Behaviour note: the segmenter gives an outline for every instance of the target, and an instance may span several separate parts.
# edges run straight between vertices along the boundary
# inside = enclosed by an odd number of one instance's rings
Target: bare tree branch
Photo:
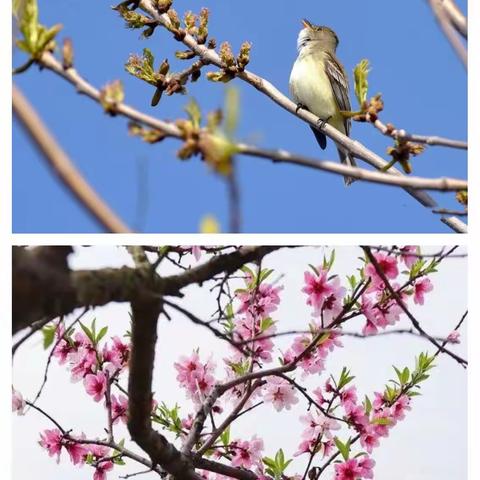
[[[16,115],[48,164],[67,188],[107,231],[115,233],[128,233],[132,231],[123,222],[110,208],[101,197],[97,194],[80,173],[49,131],[35,110],[18,88],[14,84],[13,89],[13,108]]]
[[[459,33],[467,40],[468,34],[468,28],[467,19],[458,6],[454,0],[443,0],[443,6],[450,19],[450,20]]]
[[[466,190],[467,182],[463,180],[446,178],[430,179],[419,177],[406,177],[395,169],[391,169],[387,172],[374,172],[356,167],[351,167],[331,161],[323,161],[291,153],[281,149],[276,150],[270,149],[264,149],[251,145],[240,143],[236,145],[239,153],[259,158],[269,159],[275,162],[293,164],[341,175],[347,175],[361,180],[406,188],[445,191]],[[60,62],[49,53],[45,52],[39,61],[42,66],[61,76],[75,87],[78,93],[83,94],[100,104],[100,91],[91,85],[72,68],[65,70]],[[166,136],[181,139],[183,134],[175,124],[147,115],[124,103],[116,103],[116,110],[118,114],[156,130],[160,131]],[[435,207],[437,202],[424,194],[424,205],[428,207]],[[383,159],[375,164],[379,170],[388,164]],[[232,188],[232,210],[235,205],[233,198],[237,195]],[[233,212],[230,218],[234,218],[239,215]],[[232,226],[238,227],[238,219],[234,225],[232,221]],[[451,142],[462,143],[453,140]]]
[[[50,319],[71,313],[75,308],[91,306],[102,306],[111,302],[130,302],[137,297],[139,292],[144,292],[157,297],[166,296],[181,296],[181,290],[194,283],[201,284],[222,272],[233,273],[246,263],[257,260],[282,247],[276,246],[244,246],[230,253],[217,255],[204,263],[178,274],[165,277],[161,277],[151,270],[147,276],[144,268],[132,268],[128,267],[70,271],[66,262],[66,256],[72,251],[72,247],[38,247],[31,249],[16,246],[13,251],[12,275],[13,279],[13,333],[17,332],[42,318]]]
[[[449,13],[447,13],[444,0],[427,0],[441,28],[447,39],[466,68],[468,67],[468,59],[466,47],[465,47],[457,33],[457,27],[451,20],[452,17],[450,16],[453,11],[452,7],[450,4]]]
[[[156,343],[157,339],[157,320],[162,308],[161,299],[152,297],[144,292],[131,302],[132,310],[132,324],[131,351],[129,365],[129,376],[128,389],[129,397],[128,420],[127,426],[133,440],[149,455],[153,464],[157,464],[175,477],[182,480],[201,480],[200,476],[196,474],[190,459],[179,451],[162,435],[153,429],[151,423],[152,401],[152,382]]]

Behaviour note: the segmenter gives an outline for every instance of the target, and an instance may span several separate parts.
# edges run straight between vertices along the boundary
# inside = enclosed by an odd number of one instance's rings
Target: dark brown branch
[[[222,272],[233,273],[246,263],[259,260],[269,253],[282,247],[276,246],[248,246],[241,247],[230,253],[215,256],[202,264],[178,274],[163,278],[154,272],[146,276],[144,269],[127,267],[69,271],[65,256],[72,251],[72,247],[39,247],[32,249],[16,247],[13,252],[13,333],[33,324],[41,318],[50,319],[71,313],[75,308],[102,306],[112,302],[129,302],[136,298],[140,292],[148,292],[159,297],[164,295],[181,296],[181,290],[194,283],[201,284]],[[60,255],[64,263],[59,266],[55,263],[55,255]]]
[[[202,478],[196,474],[190,459],[175,448],[165,437],[154,430],[151,423],[152,401],[152,382],[156,340],[157,340],[157,320],[162,308],[161,299],[145,295],[140,295],[131,302],[132,312],[132,329],[130,367],[128,387],[129,397],[128,420],[127,426],[133,441],[137,443],[151,458],[153,465],[159,465],[176,479],[183,480],[198,480]]]

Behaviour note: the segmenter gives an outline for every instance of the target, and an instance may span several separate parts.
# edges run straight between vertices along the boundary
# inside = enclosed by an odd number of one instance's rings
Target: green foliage
[[[388,402],[392,404],[398,399],[400,395],[405,394],[411,397],[419,395],[421,394],[413,388],[420,389],[420,384],[429,378],[428,372],[435,366],[434,364],[435,356],[423,352],[416,358],[415,365],[415,369],[412,371],[407,367],[400,369],[394,366],[393,367],[397,377],[395,380],[391,380],[392,385],[387,385],[384,392],[384,397]]]
[[[284,473],[289,464],[292,462],[292,459],[286,460],[282,449],[279,449],[276,454],[274,458],[265,457],[262,459],[264,464],[266,467],[265,472],[270,475],[276,480],[284,479]]]
[[[43,347],[45,350],[50,347],[53,343],[55,337],[55,333],[58,327],[57,325],[53,324],[49,325],[47,325],[42,328],[41,333],[42,331],[43,341]]]
[[[329,271],[332,267],[334,263],[335,259],[335,249],[332,249],[332,251],[330,255],[330,259],[329,257],[328,261],[324,255],[323,261],[322,268],[327,271]]]
[[[369,61],[366,59],[362,59],[356,66],[354,69],[354,79],[355,83],[354,88],[355,94],[360,107],[361,109],[366,101],[368,93],[368,75],[370,71]]]
[[[22,35],[21,39],[17,40],[17,45],[21,50],[30,55],[33,60],[38,60],[46,50],[53,50],[55,43],[55,37],[61,29],[63,25],[57,24],[49,28],[39,23],[38,18],[38,9],[37,0],[25,0],[22,2],[18,1],[13,5],[15,15],[16,15],[19,29]]]
[[[220,439],[224,447],[228,447],[228,446],[230,442],[230,437],[231,425],[229,425],[222,433],[220,436]]]
[[[153,421],[160,424],[163,428],[176,434],[178,438],[182,432],[182,428],[181,421],[179,414],[180,407],[176,404],[171,410],[163,401],[160,405],[158,405],[154,415],[152,417]]]
[[[194,129],[199,129],[201,125],[202,117],[201,111],[199,105],[192,97],[184,108],[185,112],[186,111]]]
[[[96,347],[103,338],[108,332],[108,327],[106,326],[101,329],[97,334],[96,329],[96,319],[93,319],[90,328],[85,325],[81,322],[79,322],[82,329],[85,334],[95,347]]]
[[[340,390],[343,388],[355,378],[354,376],[350,375],[350,371],[345,367],[343,367],[337,386],[338,390]]]
[[[334,441],[337,448],[344,459],[346,462],[349,458],[351,446],[351,439],[350,439],[345,443],[342,442],[338,437],[334,437]]]
[[[154,69],[154,56],[148,48],[145,48],[141,57],[137,55],[131,55],[128,60],[125,66],[126,71],[132,75],[148,83],[156,86],[158,82],[159,78],[157,74]]]

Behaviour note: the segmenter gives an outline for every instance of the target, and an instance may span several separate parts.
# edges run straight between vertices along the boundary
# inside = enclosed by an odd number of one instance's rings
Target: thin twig
[[[364,246],[362,247],[369,261],[371,262],[386,288],[399,307],[400,307],[410,320],[415,329],[420,333],[421,333],[436,347],[441,350],[441,352],[446,354],[458,362],[464,369],[469,364],[466,360],[442,346],[438,341],[426,332],[425,332],[416,318],[409,310],[400,296],[393,288],[378,262],[372,253],[370,247]]]
[[[411,134],[402,129],[391,129],[376,117],[375,121],[371,122],[383,135],[399,140],[406,141],[410,141],[423,144],[430,146],[440,146],[468,150],[468,143],[464,141],[456,140],[438,136],[430,136]],[[368,114],[366,118],[370,118]]]

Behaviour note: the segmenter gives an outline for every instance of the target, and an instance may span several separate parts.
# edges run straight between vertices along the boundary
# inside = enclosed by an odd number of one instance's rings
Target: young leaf
[[[341,441],[338,437],[334,437],[334,441],[337,448],[346,462],[349,458],[350,448],[349,441],[345,444],[341,442]]]

